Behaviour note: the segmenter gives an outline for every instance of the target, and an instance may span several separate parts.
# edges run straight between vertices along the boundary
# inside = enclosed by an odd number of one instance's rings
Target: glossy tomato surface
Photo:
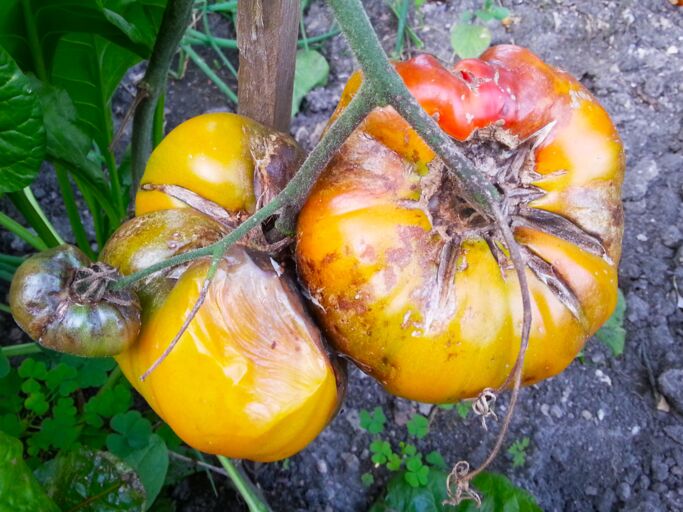
[[[198,299],[209,265],[208,261],[200,260],[152,277],[138,284],[137,289],[143,305],[142,329],[136,343],[116,358],[125,375],[151,406],[186,443],[204,452],[259,461],[272,461],[289,457],[302,449],[319,434],[337,410],[343,391],[344,375],[337,373],[322,343],[320,333],[305,311],[301,299],[280,267],[271,258],[235,245],[220,263],[204,303],[170,355],[142,382],[140,378],[160,356],[177,333]],[[126,275],[184,251],[211,243],[225,234],[223,226],[188,208],[153,212],[130,220],[117,231],[103,250],[101,258]]]
[[[299,273],[313,300],[318,317],[332,343],[393,393],[414,400],[438,403],[476,397],[484,388],[501,386],[512,369],[519,349],[522,320],[522,306],[518,280],[494,224],[464,198],[458,182],[403,119],[390,107],[372,112],[329,165],[311,193],[299,217],[296,254]],[[532,299],[532,329],[523,372],[525,385],[562,372],[614,309],[617,298],[617,272],[623,227],[620,191],[624,169],[623,145],[606,111],[576,79],[546,64],[527,49],[509,45],[490,48],[480,59],[462,60],[449,70],[428,54],[395,65],[413,95],[451,137],[465,142],[465,149],[505,197],[501,206],[523,251]],[[363,79],[357,73],[350,78],[334,118],[345,108]]]
[[[211,113],[197,116],[182,123],[168,134],[151,154],[141,181],[142,189],[137,192],[135,205],[137,216],[155,210],[187,207],[186,203],[160,190],[144,190],[147,185],[172,185],[182,187],[221,206],[231,212],[253,213],[256,209],[269,201],[275,193],[285,186],[298,167],[303,155],[301,150],[293,139],[287,135],[272,130],[249,118],[231,113]]]

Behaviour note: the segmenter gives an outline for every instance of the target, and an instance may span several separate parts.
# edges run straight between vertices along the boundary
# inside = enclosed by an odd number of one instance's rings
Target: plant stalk
[[[217,457],[224,469],[240,494],[244,499],[250,511],[251,512],[272,512],[270,508],[260,497],[259,492],[240,467],[236,466],[229,458],[219,455]]]
[[[0,351],[7,357],[23,356],[30,355],[42,352],[42,348],[37,343],[31,342],[29,343],[21,344],[9,346],[1,347]]]
[[[139,100],[134,114],[131,153],[131,170],[132,176],[131,195],[135,194],[146,163],[152,150],[154,120],[156,107],[159,96],[163,90],[173,56],[184,33],[190,22],[193,4],[193,0],[169,0],[164,13],[157,38],[144,77],[138,86],[138,94]]]

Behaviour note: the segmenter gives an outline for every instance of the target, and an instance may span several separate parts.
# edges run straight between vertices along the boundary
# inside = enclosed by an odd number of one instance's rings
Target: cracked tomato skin
[[[511,370],[518,353],[523,311],[518,280],[500,241],[488,241],[468,224],[449,222],[448,211],[455,203],[444,189],[437,158],[406,122],[391,107],[374,110],[341,149],[317,182],[299,216],[296,253],[297,266],[325,332],[334,345],[396,395],[424,402],[442,403],[475,397],[485,388],[500,386]],[[607,113],[584,87],[569,75],[546,64],[527,49],[509,45],[492,47],[478,59],[461,60],[450,70],[426,54],[394,65],[413,95],[449,136],[466,143],[495,139],[504,149],[528,151],[512,185],[498,178],[511,206],[510,223],[529,263],[526,270],[532,301],[532,327],[522,378],[527,385],[559,373],[572,361],[587,340],[610,316],[617,301],[617,267],[620,256],[623,219],[620,191],[624,169],[622,143]],[[363,80],[358,72],[350,78],[333,119],[345,108]]]
[[[147,164],[140,185],[176,185],[192,191],[232,212],[243,212],[250,214],[272,198],[271,191],[283,188],[296,170],[304,153],[290,136],[273,130],[247,117],[231,113],[209,113],[194,117],[182,123],[169,133],[154,150]],[[185,203],[161,191],[139,189],[135,199],[135,214],[140,215],[156,210],[188,207]]]
[[[345,375],[328,357],[319,331],[306,312],[301,298],[286,276],[269,257],[235,244],[220,263],[204,303],[172,352],[143,382],[140,378],[160,356],[177,333],[198,299],[210,262],[201,259],[163,275],[156,273],[136,285],[143,312],[142,327],[136,343],[115,358],[126,377],[160,417],[189,445],[204,452],[265,462],[283,459],[300,451],[320,433],[335,414],[343,395]],[[127,275],[180,253],[208,245],[226,234],[225,227],[189,208],[161,210],[133,218],[118,229],[103,249],[101,259]]]

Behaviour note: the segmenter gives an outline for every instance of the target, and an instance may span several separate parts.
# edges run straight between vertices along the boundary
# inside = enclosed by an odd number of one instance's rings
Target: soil
[[[683,9],[674,7],[666,0],[536,0],[502,2],[511,10],[513,23],[507,28],[490,22],[494,43],[513,43],[528,47],[546,61],[575,75],[594,93],[613,118],[626,146],[627,168],[623,191],[626,221],[619,283],[627,299],[625,353],[617,358],[596,339],[588,342],[582,356],[559,376],[524,389],[505,447],[525,437],[530,440],[524,465],[516,468],[504,453],[492,467],[534,495],[544,511],[683,511],[683,265],[683,74]],[[275,511],[364,511],[379,496],[389,475],[382,469],[373,470],[368,450],[370,436],[359,427],[359,410],[381,406],[389,419],[385,436],[395,445],[408,438],[405,423],[415,410],[429,415],[432,407],[391,397],[371,378],[352,368],[346,402],[335,420],[307,449],[284,463],[246,465]],[[344,83],[356,66],[342,37],[338,36],[321,46],[331,65],[329,84],[310,93],[292,124],[292,133],[307,150],[316,142],[339,97]],[[439,411],[433,417],[430,434],[417,443],[423,454],[437,448],[449,463],[465,458],[475,465],[484,459],[495,438],[496,426],[485,432],[475,418],[461,419],[455,411]],[[449,30],[464,10],[480,8],[481,1],[426,1],[410,23],[425,44],[424,50],[452,62]],[[192,64],[183,80],[172,81],[167,102],[167,130],[192,116],[226,104],[224,97]],[[176,510],[240,510],[231,491],[221,489],[217,498],[205,480],[196,475],[168,494],[176,501]],[[70,233],[52,173],[43,172],[33,191],[62,233]],[[366,7],[387,51],[394,47],[396,20],[384,0],[365,0]],[[309,35],[325,33],[333,22],[323,1],[313,0],[304,20]],[[26,253],[27,247],[3,233],[0,243],[7,251]],[[130,98],[125,91],[120,91],[114,106],[120,116]],[[375,474],[375,485],[363,487],[360,476],[370,470]],[[18,330],[11,328],[8,341],[20,342]],[[505,412],[506,396],[497,403],[498,413]]]

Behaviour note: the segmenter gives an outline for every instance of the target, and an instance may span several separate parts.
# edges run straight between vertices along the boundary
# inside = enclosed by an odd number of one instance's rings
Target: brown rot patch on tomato
[[[283,133],[274,132],[261,126],[256,127],[246,125],[242,128],[248,133],[249,151],[254,164],[254,193],[256,200],[256,210],[267,204],[284,188],[294,175],[303,161],[304,153],[292,137]]]

